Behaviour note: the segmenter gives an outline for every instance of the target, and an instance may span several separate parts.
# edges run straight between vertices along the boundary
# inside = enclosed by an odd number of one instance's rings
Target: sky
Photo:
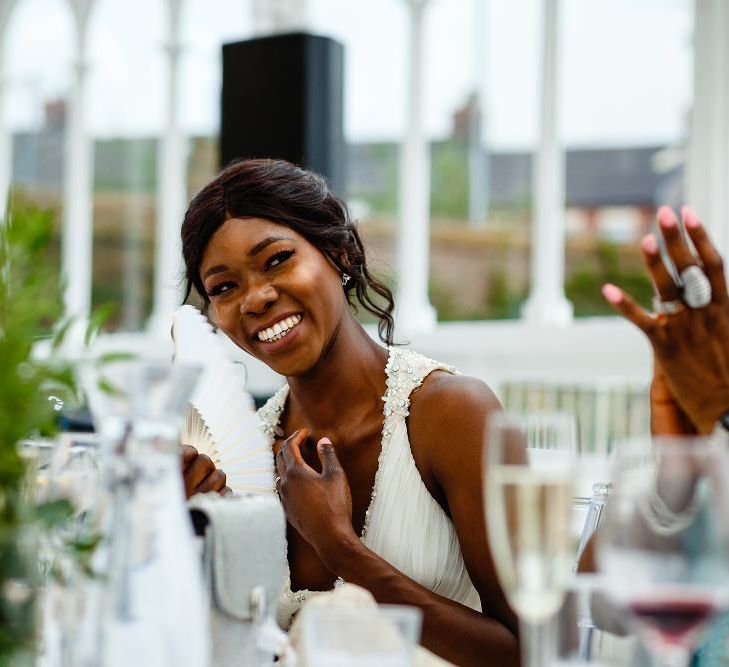
[[[561,137],[568,146],[640,145],[679,141],[684,134],[692,95],[692,0],[560,0],[559,45]],[[453,113],[476,87],[486,94],[488,118],[486,133],[489,145],[498,150],[527,150],[536,140],[538,127],[542,0],[430,0],[425,13],[425,83],[423,112],[428,136],[435,140],[449,135]],[[88,33],[89,75],[88,118],[95,136],[155,136],[165,123],[165,62],[163,52],[167,17],[165,0],[95,0]],[[404,128],[408,32],[408,13],[406,0],[308,0],[308,23],[313,32],[334,37],[345,44],[345,134],[350,141],[398,140]],[[18,0],[2,45],[7,117],[12,129],[31,129],[41,123],[43,101],[68,94],[74,57],[74,27],[67,0]],[[183,127],[192,134],[213,134],[218,127],[220,84],[220,44],[251,37],[254,32],[250,0],[183,0],[181,104]]]

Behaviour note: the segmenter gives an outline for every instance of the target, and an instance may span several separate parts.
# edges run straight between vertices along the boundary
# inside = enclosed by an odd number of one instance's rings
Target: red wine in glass
[[[710,619],[724,607],[711,593],[693,592],[689,594],[667,594],[654,597],[646,596],[632,600],[627,606],[649,634],[665,646],[678,646],[688,649],[692,649],[698,636]]]

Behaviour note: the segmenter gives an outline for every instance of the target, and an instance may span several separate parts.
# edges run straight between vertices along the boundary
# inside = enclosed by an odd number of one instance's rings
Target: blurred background
[[[691,201],[713,230],[724,229],[719,215],[729,190],[727,88],[729,11],[722,0],[303,0],[0,0],[1,142],[0,188],[12,203],[45,206],[57,211],[59,272],[65,267],[68,310],[82,312],[108,301],[119,305],[106,327],[109,333],[166,334],[169,314],[180,294],[176,239],[186,203],[220,168],[222,44],[268,35],[303,31],[332,38],[343,47],[342,126],[345,152],[336,181],[359,224],[375,270],[400,292],[402,332],[421,349],[497,384],[508,377],[560,375],[586,382],[616,376],[645,383],[651,362],[640,336],[613,317],[599,290],[606,280],[623,286],[647,306],[651,294],[638,251],[639,238],[651,229],[657,205]],[[397,285],[409,265],[421,283]],[[265,109],[270,100],[251,97],[245,103]]]

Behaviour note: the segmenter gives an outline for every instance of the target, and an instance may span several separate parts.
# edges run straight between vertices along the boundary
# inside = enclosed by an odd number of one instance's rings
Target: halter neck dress
[[[382,437],[378,466],[361,536],[364,544],[404,574],[435,593],[480,611],[480,600],[467,572],[454,526],[451,520],[430,494],[420,476],[413,458],[405,420],[409,414],[410,396],[434,369],[456,374],[455,369],[411,351],[390,347],[385,371],[387,389],[384,397]],[[279,424],[288,394],[288,385],[284,385],[258,412],[262,429],[272,448],[276,434],[281,432]],[[277,621],[284,630],[289,627],[294,615],[307,597],[316,593],[308,590],[290,591],[290,574],[287,566],[284,589],[277,607]]]

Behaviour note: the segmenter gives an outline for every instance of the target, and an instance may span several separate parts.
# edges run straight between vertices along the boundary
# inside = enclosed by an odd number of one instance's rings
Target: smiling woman
[[[287,384],[258,412],[276,462],[279,494],[287,516],[289,584],[278,606],[278,622],[286,628],[304,599],[314,592],[331,589],[339,579],[368,588],[379,602],[416,605],[423,610],[423,646],[459,665],[518,664],[516,623],[497,582],[485,535],[480,472],[484,426],[490,412],[500,407],[487,385],[411,351],[393,348],[393,300],[390,291],[368,272],[363,245],[346,209],[321,177],[282,161],[250,160],[230,165],[192,200],[182,227],[183,253],[186,264],[188,295],[195,287],[223,332],[241,348],[287,378]],[[371,338],[353,315],[357,304],[378,316],[383,347]],[[188,462],[186,488],[204,487],[200,465]]]

